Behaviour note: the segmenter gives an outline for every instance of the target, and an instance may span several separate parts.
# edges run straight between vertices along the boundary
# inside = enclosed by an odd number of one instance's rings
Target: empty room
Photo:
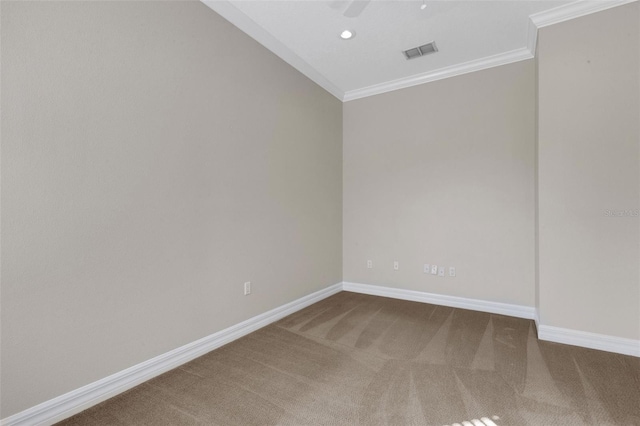
[[[455,426],[640,425],[640,2],[636,0],[369,0],[1,1],[0,8],[0,422],[1,426],[66,425],[406,425]]]

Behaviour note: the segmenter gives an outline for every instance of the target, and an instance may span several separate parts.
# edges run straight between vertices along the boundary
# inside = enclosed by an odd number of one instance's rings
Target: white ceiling
[[[533,57],[537,28],[546,25],[625,3],[630,0],[568,1],[534,0],[425,0],[426,8],[421,10],[422,0],[371,0],[357,17],[346,17],[344,13],[354,0],[202,0],[206,4],[340,99],[349,100]],[[407,61],[403,51],[435,40],[439,52]],[[345,41],[338,36],[345,29],[356,30],[355,38]]]

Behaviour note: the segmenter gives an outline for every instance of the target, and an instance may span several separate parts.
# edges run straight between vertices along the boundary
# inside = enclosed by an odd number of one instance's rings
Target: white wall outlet
[[[399,271],[399,263],[398,261],[394,261],[393,265],[393,269],[397,271],[398,269]]]
[[[368,269],[372,269],[373,267],[373,265],[372,260],[367,260],[367,267]]]
[[[449,267],[449,276],[451,277],[455,277],[456,275],[456,268],[454,267]]]
[[[430,273],[430,264],[424,264],[423,271],[426,274]]]
[[[443,277],[445,276],[445,267],[439,267],[438,270],[438,276]]]
[[[251,294],[251,282],[245,282],[244,285],[244,294],[245,296]]]
[[[436,275],[437,275],[438,271],[438,266],[436,265],[431,265],[431,274]]]

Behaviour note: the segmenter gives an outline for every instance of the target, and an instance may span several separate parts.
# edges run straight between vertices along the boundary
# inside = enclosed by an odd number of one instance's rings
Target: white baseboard
[[[538,330],[540,326],[540,323],[539,312],[537,308],[535,308],[534,315],[534,321],[536,326],[536,330]]]
[[[22,426],[49,425],[62,420],[163,373],[250,333],[310,305],[341,291],[343,285],[339,283],[311,294],[193,342],[126,369],[107,377],[3,419],[0,422],[1,426]]]
[[[343,290],[359,293],[392,298],[433,304],[498,314],[534,320],[538,334],[538,338],[542,340],[599,350],[633,356],[640,357],[640,341],[636,340],[544,325],[540,323],[538,311],[532,307],[451,296],[365,284],[342,282]]]
[[[496,302],[430,293],[365,284],[343,282],[343,290],[353,292],[399,299],[433,304],[485,312],[504,315],[527,319],[534,319],[535,312],[535,308],[527,306],[508,304]]]
[[[485,312],[536,320],[538,339],[640,357],[640,341],[550,326],[541,325],[536,310],[532,307],[451,296],[372,285],[343,282],[331,286],[193,342],[45,402],[1,420],[0,426],[23,426],[50,425],[73,415],[148,380],[248,334],[282,318],[341,291],[347,291]]]
[[[538,339],[553,342],[594,349],[638,357],[640,357],[640,340],[630,339],[576,330],[538,324],[537,323]]]

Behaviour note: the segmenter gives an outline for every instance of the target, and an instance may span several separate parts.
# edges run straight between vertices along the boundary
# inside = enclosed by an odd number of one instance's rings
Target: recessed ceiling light
[[[353,38],[354,36],[355,38],[355,31],[351,30],[344,30],[340,35],[340,37],[344,40],[348,40]]]
[[[420,7],[421,11],[422,10],[426,9],[426,3],[423,1],[422,5]]]

